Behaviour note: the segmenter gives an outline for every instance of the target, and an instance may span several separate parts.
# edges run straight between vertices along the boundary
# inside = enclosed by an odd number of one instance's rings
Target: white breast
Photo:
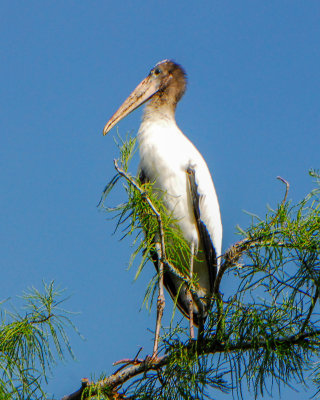
[[[140,167],[151,182],[155,181],[155,187],[164,192],[164,201],[167,208],[173,212],[187,240],[194,243],[197,248],[199,244],[199,236],[193,210],[186,171],[190,165],[195,169],[198,188],[201,198],[200,202],[201,218],[205,224],[213,242],[218,258],[221,253],[222,229],[219,206],[216,194],[210,173],[206,164],[200,153],[190,141],[180,130],[173,119],[160,117],[162,118],[145,118],[140,127],[138,135],[140,158]]]

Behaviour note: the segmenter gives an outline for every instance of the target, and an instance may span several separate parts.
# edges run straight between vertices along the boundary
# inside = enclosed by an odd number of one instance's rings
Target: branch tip
[[[284,197],[282,202],[281,205],[284,205],[286,201],[290,185],[288,181],[287,181],[283,178],[281,176],[277,176],[276,178],[286,185],[286,189]]]

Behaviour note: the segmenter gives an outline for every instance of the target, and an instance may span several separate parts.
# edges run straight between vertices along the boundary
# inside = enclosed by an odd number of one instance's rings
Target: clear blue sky
[[[112,159],[118,154],[111,135],[103,138],[102,130],[109,117],[156,62],[166,58],[174,59],[185,67],[189,78],[188,89],[177,110],[177,123],[204,155],[211,170],[220,201],[224,231],[224,250],[236,240],[236,225],[249,226],[250,218],[243,209],[264,216],[267,204],[273,207],[283,198],[284,187],[275,177],[280,175],[291,183],[289,197],[295,201],[301,199],[312,187],[307,169],[320,167],[319,73],[320,69],[320,1],[314,1],[169,1],[10,1],[1,2],[0,24],[1,72],[0,121],[0,168],[1,200],[0,227],[1,264],[0,299],[17,296],[28,286],[40,287],[42,281],[54,280],[72,296],[65,307],[81,313],[73,319],[87,341],[71,333],[71,339],[78,361],[57,365],[47,388],[58,398],[78,388],[82,377],[113,371],[112,362],[125,357],[133,356],[141,345],[146,355],[151,352],[155,314],[140,309],[146,284],[154,271],[151,265],[137,282],[133,282],[135,270],[126,271],[131,249],[128,242],[118,242],[119,235],[112,236],[114,225],[96,207],[105,184],[114,175]],[[123,136],[128,131],[137,132],[142,110],[138,110],[119,124],[119,131]],[[298,394],[290,390],[283,392],[293,400],[306,398],[314,392]],[[216,400],[230,398],[215,392]],[[114,197],[115,202],[122,199],[120,191]],[[229,285],[225,279],[221,290]],[[165,312],[170,315],[170,303]]]

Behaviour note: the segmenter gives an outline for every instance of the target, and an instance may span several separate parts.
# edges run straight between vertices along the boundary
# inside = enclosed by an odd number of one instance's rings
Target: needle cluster
[[[44,284],[43,293],[33,288],[24,293],[22,297],[24,304],[24,312],[10,311],[3,309],[4,304],[0,303],[1,308],[0,343],[0,400],[8,400],[44,399],[48,397],[42,388],[56,359],[64,359],[66,352],[73,356],[66,329],[73,326],[68,316],[68,312],[61,307],[61,291],[56,290],[52,281],[49,285]]]

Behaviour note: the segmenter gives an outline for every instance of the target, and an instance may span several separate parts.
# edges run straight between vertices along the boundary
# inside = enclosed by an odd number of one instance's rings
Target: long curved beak
[[[104,128],[103,133],[105,135],[122,119],[147,101],[158,91],[159,87],[159,83],[149,75],[149,76],[142,81],[129,96],[120,107],[114,114],[107,123]]]

